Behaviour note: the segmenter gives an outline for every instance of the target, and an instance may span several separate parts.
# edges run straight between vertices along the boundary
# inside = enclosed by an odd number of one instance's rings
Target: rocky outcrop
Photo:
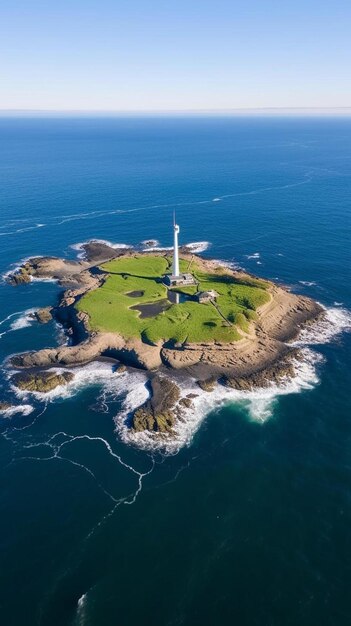
[[[135,411],[133,418],[133,429],[137,432],[145,431],[145,430],[162,433],[172,433],[175,422],[175,417],[172,411],[166,411],[161,414],[155,414],[151,411],[143,407],[141,407]]]
[[[7,279],[6,279],[8,283],[13,285],[15,286],[31,282],[31,275],[25,267],[23,267],[25,266],[21,267],[16,271],[10,274],[8,274]]]
[[[47,307],[39,309],[33,314],[39,323],[45,324],[52,320],[52,307]]]
[[[142,406],[135,411],[132,420],[132,427],[137,433],[145,430],[162,433],[172,433],[175,423],[177,415],[176,410],[177,403],[180,398],[180,391],[177,385],[172,381],[164,376],[156,375],[151,379],[151,398]]]
[[[108,242],[93,240],[89,241],[89,242],[82,244],[81,248],[84,250],[84,255],[85,259],[91,263],[98,264],[113,258],[116,258],[122,255],[125,255],[128,249],[124,248],[115,248],[109,245]]]
[[[186,396],[180,399],[178,403],[181,406],[189,409],[190,408],[193,406],[193,399],[199,396],[197,395],[199,394],[193,394],[191,393]]]
[[[74,378],[74,374],[71,372],[64,372],[60,373],[49,371],[42,371],[44,372],[32,373],[17,373],[12,377],[12,381],[16,387],[22,390],[33,392],[38,392],[45,393],[51,391],[59,386],[65,385]]]
[[[23,283],[30,282],[31,277],[44,278],[48,279],[63,280],[71,276],[75,273],[80,272],[89,265],[85,262],[71,261],[55,257],[33,257],[22,264],[20,268],[14,272],[8,275],[7,280],[10,284],[17,285]]]
[[[9,403],[4,401],[0,401],[0,412],[4,412],[14,407],[15,406]]]
[[[120,374],[125,373],[127,371],[127,367],[123,364],[119,364],[116,369],[116,372]]]
[[[147,240],[143,242],[142,242],[145,247],[149,248],[154,247],[158,245],[158,241],[153,239],[149,239],[151,240]]]
[[[215,388],[217,381],[216,377],[212,377],[205,380],[199,380],[197,381],[197,385],[204,391],[208,392],[212,392]]]
[[[324,315],[324,310],[319,303],[309,298],[294,294],[275,285],[271,287],[271,301],[262,307],[259,313],[259,330],[274,339],[284,342],[293,340],[298,334],[302,326],[311,320],[315,320]]]
[[[10,361],[13,366],[17,368],[24,368],[45,367],[55,365],[61,365],[65,366],[69,365],[84,364],[93,360],[101,356],[108,356],[120,360],[125,364],[144,369],[151,370],[156,369],[161,365],[160,352],[160,346],[150,346],[143,344],[141,340],[135,339],[126,340],[118,334],[112,333],[102,333],[93,335],[81,343],[75,346],[61,346],[57,348],[44,349],[34,352],[27,352],[13,356]]]
[[[263,388],[271,386],[273,384],[279,384],[284,379],[290,379],[295,376],[294,361],[295,360],[299,359],[299,350],[292,350],[281,360],[273,364],[269,367],[256,371],[242,377],[223,376],[221,382],[225,385],[235,389],[249,391],[255,388]]]

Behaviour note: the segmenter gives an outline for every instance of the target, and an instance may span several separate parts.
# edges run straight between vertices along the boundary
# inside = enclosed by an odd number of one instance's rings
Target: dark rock
[[[179,404],[185,407],[186,408],[191,408],[193,404],[192,400],[190,398],[186,397],[179,399]]]
[[[150,408],[140,408],[135,411],[133,418],[133,428],[136,432],[140,432],[146,430],[163,433],[172,433],[175,420],[174,414],[170,411],[160,414],[155,415]]]
[[[293,378],[295,374],[294,366],[291,360],[301,358],[298,350],[295,350],[291,352],[280,361],[263,369],[243,377],[236,377],[224,376],[221,382],[227,386],[236,389],[249,391],[255,388],[262,388],[269,387],[272,383],[278,384],[285,378]]]
[[[126,253],[126,249],[119,249],[114,248],[107,243],[93,240],[92,240],[82,245],[84,251],[85,257],[89,262],[100,263],[110,258],[115,258],[121,256]]]
[[[123,364],[119,364],[116,369],[116,372],[120,374],[124,373],[125,371],[126,373],[127,367]]]
[[[180,391],[178,386],[170,379],[164,376],[156,375],[152,378],[151,383],[152,393],[151,404],[154,410],[162,412],[174,408],[180,397]]]
[[[204,380],[199,380],[198,379],[197,384],[202,390],[207,392],[211,392],[215,389],[216,383],[217,382],[216,378],[211,377],[211,378]]]
[[[74,374],[70,372],[64,372],[60,373],[49,371],[44,371],[37,373],[18,373],[13,376],[12,380],[19,389],[28,391],[45,393],[51,391],[57,387],[63,385],[65,385],[74,378]]]
[[[180,396],[180,391],[177,385],[169,379],[163,376],[155,375],[151,381],[151,399],[138,409],[134,413],[132,420],[133,429],[137,432],[147,430],[162,433],[172,433],[176,418],[175,408]]]

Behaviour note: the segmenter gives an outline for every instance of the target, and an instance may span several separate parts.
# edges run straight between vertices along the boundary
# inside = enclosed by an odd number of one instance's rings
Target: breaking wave
[[[86,618],[87,600],[88,592],[87,592],[82,595],[79,598],[77,602],[77,611],[76,618],[73,622],[79,626],[83,626],[86,622]]]
[[[33,258],[43,258],[43,255],[37,255],[33,254],[32,256],[23,258],[18,262],[10,265],[10,269],[2,274],[1,277],[2,281],[5,282],[9,276],[16,273],[20,270],[22,266]]]
[[[123,441],[149,451],[159,451],[165,454],[175,454],[184,446],[190,445],[194,435],[207,415],[211,412],[219,409],[226,405],[235,404],[246,408],[250,419],[262,424],[273,415],[275,404],[279,396],[286,395],[312,389],[319,383],[317,368],[324,360],[322,355],[313,350],[310,346],[328,343],[345,331],[351,331],[351,312],[345,309],[335,308],[325,308],[325,316],[301,331],[299,339],[290,344],[301,348],[300,353],[300,358],[293,360],[295,376],[285,378],[278,384],[272,384],[268,387],[248,391],[234,390],[218,384],[213,392],[202,391],[193,380],[181,386],[181,397],[185,398],[189,394],[196,394],[192,408],[183,410],[184,418],[179,420],[175,427],[175,435],[171,437],[161,436],[148,432],[135,433],[128,427],[127,420],[128,414],[146,401],[149,396],[144,381],[140,380],[139,385],[128,392],[123,403],[122,412],[115,417],[116,429]]]
[[[318,367],[325,359],[310,347],[330,341],[345,330],[351,330],[351,313],[343,308],[325,309],[325,317],[302,331],[298,340],[290,344],[301,348],[299,358],[293,361],[295,373],[295,377],[286,377],[278,384],[272,384],[267,387],[250,390],[237,390],[218,384],[213,392],[201,391],[194,378],[182,383],[175,379],[181,391],[181,398],[194,394],[191,408],[182,408],[182,412],[174,428],[174,435],[170,436],[145,431],[136,434],[130,427],[129,419],[132,412],[147,401],[149,397],[148,376],[146,372],[131,370],[121,373],[116,372],[112,364],[104,362],[96,362],[76,368],[50,368],[55,372],[71,371],[75,378],[67,384],[47,393],[29,392],[12,388],[16,396],[23,401],[31,397],[43,402],[49,402],[71,397],[87,386],[98,385],[100,390],[97,400],[101,410],[108,412],[110,403],[118,401],[121,408],[114,417],[115,429],[122,441],[127,444],[149,451],[170,455],[176,454],[182,447],[190,445],[201,424],[208,414],[230,404],[245,408],[250,419],[262,424],[273,415],[275,404],[280,396],[312,389],[319,382]],[[27,403],[21,406],[31,406]]]
[[[19,330],[30,326],[35,322],[35,318],[33,316],[36,309],[32,308],[23,312],[20,316],[20,317],[11,323],[10,328],[11,331]]]
[[[297,346],[312,345],[318,345],[328,343],[344,332],[351,332],[351,312],[345,308],[333,307],[329,308],[323,307],[325,311],[324,315],[317,321],[301,330],[298,339],[292,342],[291,345]]]
[[[185,247],[189,249],[192,253],[197,254],[201,253],[207,250],[211,245],[211,243],[207,241],[201,241],[197,242],[193,242],[185,244]]]
[[[304,286],[316,286],[317,283],[314,281],[303,281],[301,280],[298,282]]]
[[[53,283],[57,283],[58,281],[58,279],[57,278],[53,278],[40,276],[30,276],[30,282],[38,282]]]
[[[122,412],[115,417],[116,430],[121,438],[126,444],[130,444],[148,451],[160,452],[166,455],[175,455],[182,447],[190,445],[196,432],[208,414],[226,405],[235,404],[245,407],[251,419],[259,423],[263,423],[272,416],[275,402],[278,396],[285,395],[311,389],[319,382],[315,366],[322,361],[323,357],[309,349],[305,348],[302,352],[302,360],[294,359],[295,378],[284,378],[279,385],[273,384],[266,388],[260,388],[250,391],[235,390],[218,384],[213,392],[202,391],[196,384],[195,380],[191,380],[185,384],[179,384],[179,381],[174,381],[181,387],[181,398],[185,398],[189,394],[196,394],[191,408],[182,410],[183,415],[177,422],[172,436],[156,434],[148,431],[135,433],[128,425],[128,415],[150,397],[144,382],[141,381],[128,392],[122,406]]]
[[[140,242],[140,244],[142,247],[143,251],[146,250],[154,249],[159,246],[159,241],[156,239],[148,239]]]
[[[25,311],[17,312],[9,315],[0,322],[0,326],[5,325],[5,330],[0,331],[0,338],[8,333],[28,327],[32,325],[36,321],[34,317],[35,308],[32,308]],[[14,318],[16,318],[11,322],[10,324],[10,320]]]
[[[224,261],[220,259],[213,259],[213,263],[217,264],[219,266],[227,268],[233,270],[242,270],[244,269],[238,262],[234,261]]]
[[[26,416],[33,412],[34,408],[32,405],[28,404],[23,404],[19,405],[11,406],[7,409],[3,410],[0,409],[0,416],[6,418],[10,418],[14,415],[20,413],[24,416]]]
[[[161,246],[157,245],[158,246],[153,246],[143,249],[143,251],[151,251],[149,252],[156,251],[169,251],[173,250],[173,248],[172,246],[166,247]],[[157,243],[159,243],[158,241]]]
[[[53,367],[46,371],[58,373],[67,372],[74,373],[74,378],[65,385],[59,386],[51,391],[45,393],[25,390],[20,390],[14,386],[11,387],[16,396],[22,399],[29,397],[33,397],[40,401],[48,402],[60,399],[66,399],[75,395],[85,387],[102,383],[107,381],[110,382],[114,380],[121,379],[125,380],[126,375],[115,372],[111,363],[107,363],[95,361],[86,365],[78,367],[67,368]],[[10,370],[9,374],[12,375],[14,372]],[[122,382],[121,388],[124,386]]]
[[[97,243],[104,244],[115,249],[128,249],[134,247],[124,243],[114,243],[107,240],[97,239],[87,240],[88,241],[72,244],[70,248],[78,252],[78,259],[84,260],[86,257],[84,246],[90,243]],[[140,242],[141,251],[153,252],[151,251],[159,252],[173,250],[173,246],[162,246],[157,239],[148,239]],[[192,252],[198,254],[208,249],[211,245],[211,243],[207,241],[199,241],[197,242],[193,242],[182,244],[183,246],[187,248]]]

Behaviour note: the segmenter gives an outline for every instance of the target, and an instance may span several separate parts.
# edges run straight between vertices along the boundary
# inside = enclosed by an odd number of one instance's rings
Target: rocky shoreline
[[[57,305],[42,308],[34,314],[39,323],[47,323],[53,318],[64,326],[69,337],[70,344],[16,355],[10,358],[10,365],[17,370],[30,370],[30,374],[18,372],[11,380],[21,390],[47,392],[59,385],[70,383],[74,375],[70,372],[62,374],[46,372],[47,368],[68,367],[86,364],[103,356],[111,357],[125,366],[147,370],[150,374],[150,399],[142,406],[137,409],[132,417],[131,427],[137,432],[144,430],[171,435],[177,419],[182,419],[183,409],[191,407],[192,397],[180,398],[180,392],[173,378],[178,372],[197,381],[198,387],[210,393],[218,384],[240,390],[249,390],[259,387],[265,387],[294,376],[293,361],[299,358],[299,352],[287,343],[297,337],[301,329],[307,324],[315,321],[324,314],[322,307],[311,299],[295,294],[275,284],[267,282],[271,300],[257,311],[259,319],[251,324],[249,333],[244,334],[242,340],[231,343],[211,343],[171,345],[148,345],[139,338],[126,339],[115,333],[99,333],[89,330],[89,317],[75,308],[76,301],[89,291],[101,285],[106,278],[106,274],[98,266],[103,262],[124,255],[136,254],[132,249],[115,249],[104,243],[93,242],[83,245],[85,260],[73,261],[51,257],[38,257],[28,260],[15,273],[8,275],[8,282],[17,285],[28,282],[34,278],[56,280],[64,290]],[[217,263],[197,256],[197,260],[206,271],[215,269]],[[234,279],[245,280],[254,278],[241,271],[227,269]],[[183,256],[187,257],[187,251],[183,250]]]
[[[150,396],[146,402],[135,410],[131,417],[131,427],[136,432],[149,431],[165,435],[173,436],[178,421],[186,421],[186,411],[193,408],[193,400],[199,395],[200,390],[211,394],[219,386],[246,392],[254,391],[256,389],[266,389],[293,379],[296,375],[295,366],[302,358],[300,350],[295,349],[287,353],[285,357],[268,367],[242,377],[234,377],[230,374],[219,376],[213,376],[204,380],[197,380],[196,384],[199,389],[199,393],[195,391],[182,396],[181,391],[182,380],[178,381],[177,373],[173,373],[172,378],[167,377],[167,372],[163,371],[150,374],[149,387]]]

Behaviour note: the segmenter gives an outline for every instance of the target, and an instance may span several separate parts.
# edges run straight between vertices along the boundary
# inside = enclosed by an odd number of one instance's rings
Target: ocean
[[[351,250],[351,119],[311,118],[21,118],[0,118],[0,333],[0,400],[12,401],[17,407],[0,415],[1,533],[0,606],[3,626],[208,626],[232,624],[243,626],[346,626],[351,620],[349,599],[351,539],[350,476],[351,452]],[[56,345],[66,340],[61,328],[53,323],[38,325],[29,314],[36,307],[55,304],[60,289],[54,282],[38,281],[14,288],[5,282],[6,273],[32,255],[56,255],[74,259],[83,253],[78,245],[93,238],[142,247],[141,241],[156,239],[158,248],[171,246],[173,209],[180,225],[180,240],[202,254],[288,286],[295,292],[316,298],[327,310],[327,321],[309,329],[299,340],[305,355],[295,380],[267,391],[202,393],[173,445],[165,449],[143,438],[130,438],[124,422],[129,410],[147,398],[143,371],[115,376],[109,363],[93,363],[77,370],[73,384],[43,396],[15,393],[5,359],[13,353]]]

